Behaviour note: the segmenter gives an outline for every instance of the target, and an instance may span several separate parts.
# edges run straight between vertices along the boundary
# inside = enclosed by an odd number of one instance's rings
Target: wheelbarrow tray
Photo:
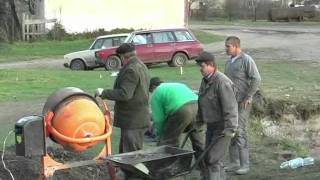
[[[120,168],[133,174],[138,177],[142,178],[151,179],[165,179],[174,177],[189,173],[193,156],[194,151],[186,150],[174,147],[168,146],[159,146],[146,150],[142,150],[114,155],[107,157],[107,160],[111,161],[115,166],[119,166]]]

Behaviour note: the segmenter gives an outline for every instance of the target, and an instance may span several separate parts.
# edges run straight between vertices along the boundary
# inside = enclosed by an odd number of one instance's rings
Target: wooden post
[[[29,24],[27,24],[26,27],[26,41],[29,41],[29,32],[30,28],[29,30]]]
[[[22,17],[22,24],[21,22],[22,28],[22,40],[25,41],[25,15],[23,12]]]

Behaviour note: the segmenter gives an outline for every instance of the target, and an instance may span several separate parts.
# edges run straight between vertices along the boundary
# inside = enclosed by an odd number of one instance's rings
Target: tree
[[[198,0],[188,0],[188,9],[189,13],[188,11],[189,18],[191,15],[191,7],[192,3],[196,2]]]
[[[21,23],[18,17],[18,15],[16,9],[16,2],[19,1],[19,3],[23,5],[28,6],[29,12],[32,13],[32,11],[35,0],[0,0],[0,42],[12,42],[16,40],[21,40],[22,38],[22,30]]]
[[[257,8],[259,1],[260,0],[250,0],[250,8],[252,9],[253,13],[253,21],[256,21],[257,19]]]
[[[238,0],[226,0],[225,3],[225,10],[228,17],[229,21],[231,21],[235,14],[235,12],[239,6],[239,4]]]

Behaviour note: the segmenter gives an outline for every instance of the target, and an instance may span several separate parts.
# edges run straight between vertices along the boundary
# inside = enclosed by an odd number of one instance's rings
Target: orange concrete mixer
[[[103,159],[107,156],[111,155],[111,135],[112,131],[111,122],[111,115],[105,102],[100,98],[95,98],[78,88],[70,87],[69,87],[58,90],[48,97],[43,109],[44,123],[44,133],[46,137],[50,137],[52,140],[61,145],[67,150],[78,152],[82,152],[92,147],[102,141],[106,144],[105,145],[99,155],[93,160],[75,162],[67,164],[63,164],[55,161],[46,153],[42,156],[41,178],[44,179],[51,177],[56,170],[64,169],[92,164],[96,164],[103,163]],[[108,169],[111,179],[116,180],[117,178],[113,166],[109,163]]]
[[[81,89],[75,88],[64,88],[55,92],[48,98],[43,110],[43,114],[45,115],[46,129],[49,137],[62,146],[67,150],[79,152],[82,152],[97,144],[98,142],[107,138],[111,133],[111,129],[106,121],[109,117],[104,115],[100,108],[99,108],[97,100],[91,96],[85,93]]]

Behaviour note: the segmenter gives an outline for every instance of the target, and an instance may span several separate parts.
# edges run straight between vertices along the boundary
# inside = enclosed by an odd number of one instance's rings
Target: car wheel
[[[176,53],[173,57],[171,61],[171,62],[168,63],[169,67],[170,66],[178,67],[183,66],[187,63],[188,57],[183,53]]]
[[[121,68],[121,61],[119,57],[115,56],[110,56],[106,61],[105,65],[105,69],[108,70],[116,70]]]
[[[70,65],[70,69],[73,70],[85,70],[86,67],[83,61],[79,59],[75,59],[77,60],[73,60]]]

